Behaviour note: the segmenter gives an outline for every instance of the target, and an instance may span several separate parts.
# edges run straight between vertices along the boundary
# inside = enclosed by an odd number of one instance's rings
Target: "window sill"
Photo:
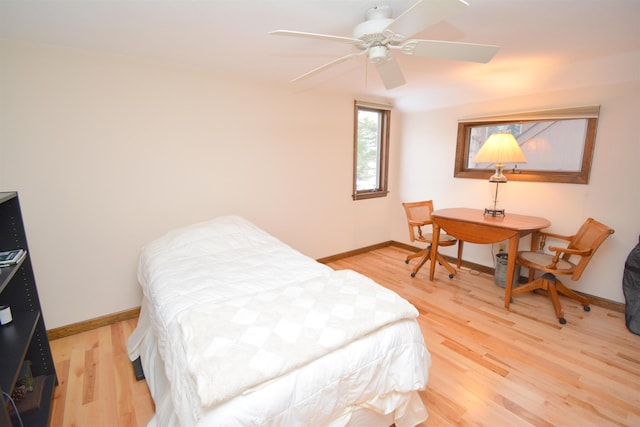
[[[366,191],[358,192],[352,195],[353,201],[358,200],[375,198],[384,197],[388,194],[388,191],[375,191],[371,190],[373,191]]]

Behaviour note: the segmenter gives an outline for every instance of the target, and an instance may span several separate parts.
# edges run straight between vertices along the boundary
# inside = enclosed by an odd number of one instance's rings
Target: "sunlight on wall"
[[[462,68],[457,77],[463,81],[469,81],[476,82],[483,85],[489,91],[494,93],[496,98],[512,96],[519,93],[526,93],[530,91],[532,87],[541,87],[548,78],[548,71],[557,66],[559,61],[552,58],[539,56],[535,57],[527,56],[517,60],[500,60],[499,55],[491,62],[480,68]]]

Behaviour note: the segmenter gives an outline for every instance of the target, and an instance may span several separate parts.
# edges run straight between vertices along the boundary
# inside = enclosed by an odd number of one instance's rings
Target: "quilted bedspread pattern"
[[[338,271],[331,275],[223,301],[210,307],[210,312],[192,311],[184,312],[179,318],[189,371],[195,382],[201,402],[204,406],[216,404],[235,396],[241,392],[283,374],[392,322],[405,318],[414,318],[418,314],[414,307],[400,297],[365,277],[352,271]]]

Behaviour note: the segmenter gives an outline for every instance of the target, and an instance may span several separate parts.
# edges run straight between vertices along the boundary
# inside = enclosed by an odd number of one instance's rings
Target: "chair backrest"
[[[569,244],[567,248],[574,249],[591,249],[588,255],[579,257],[581,258],[576,264],[576,268],[572,276],[572,280],[578,280],[592,257],[598,248],[608,236],[614,233],[613,229],[597,221],[592,218],[588,218],[582,225]],[[564,254],[563,258],[568,261],[570,254]]]
[[[411,242],[418,240],[422,240],[422,232],[421,227],[432,223],[431,215],[433,211],[433,203],[431,199],[426,201],[410,202],[402,203],[406,214]]]

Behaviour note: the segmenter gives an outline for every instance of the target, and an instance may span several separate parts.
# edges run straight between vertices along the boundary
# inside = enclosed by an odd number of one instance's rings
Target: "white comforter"
[[[367,278],[352,271],[338,271],[327,277],[323,276],[306,281],[218,302],[208,307],[206,312],[196,310],[183,312],[177,317],[182,330],[181,343],[185,348],[187,368],[195,383],[200,404],[206,407],[224,402],[246,390],[289,372],[392,322],[418,316],[415,308],[394,293],[377,285]]]
[[[143,251],[139,269],[139,279],[148,304],[147,308],[171,390],[173,405],[182,425],[195,425],[214,407],[257,388],[348,344],[401,319],[414,319],[417,315],[415,308],[395,294],[352,271],[335,271],[301,254],[240,217],[222,217],[172,232],[148,245]],[[409,360],[419,360],[421,366],[406,368],[415,371],[408,384],[397,385],[395,392],[424,388],[429,361],[424,343],[413,344],[418,350],[410,348]],[[319,378],[331,378],[330,372],[318,372]]]

